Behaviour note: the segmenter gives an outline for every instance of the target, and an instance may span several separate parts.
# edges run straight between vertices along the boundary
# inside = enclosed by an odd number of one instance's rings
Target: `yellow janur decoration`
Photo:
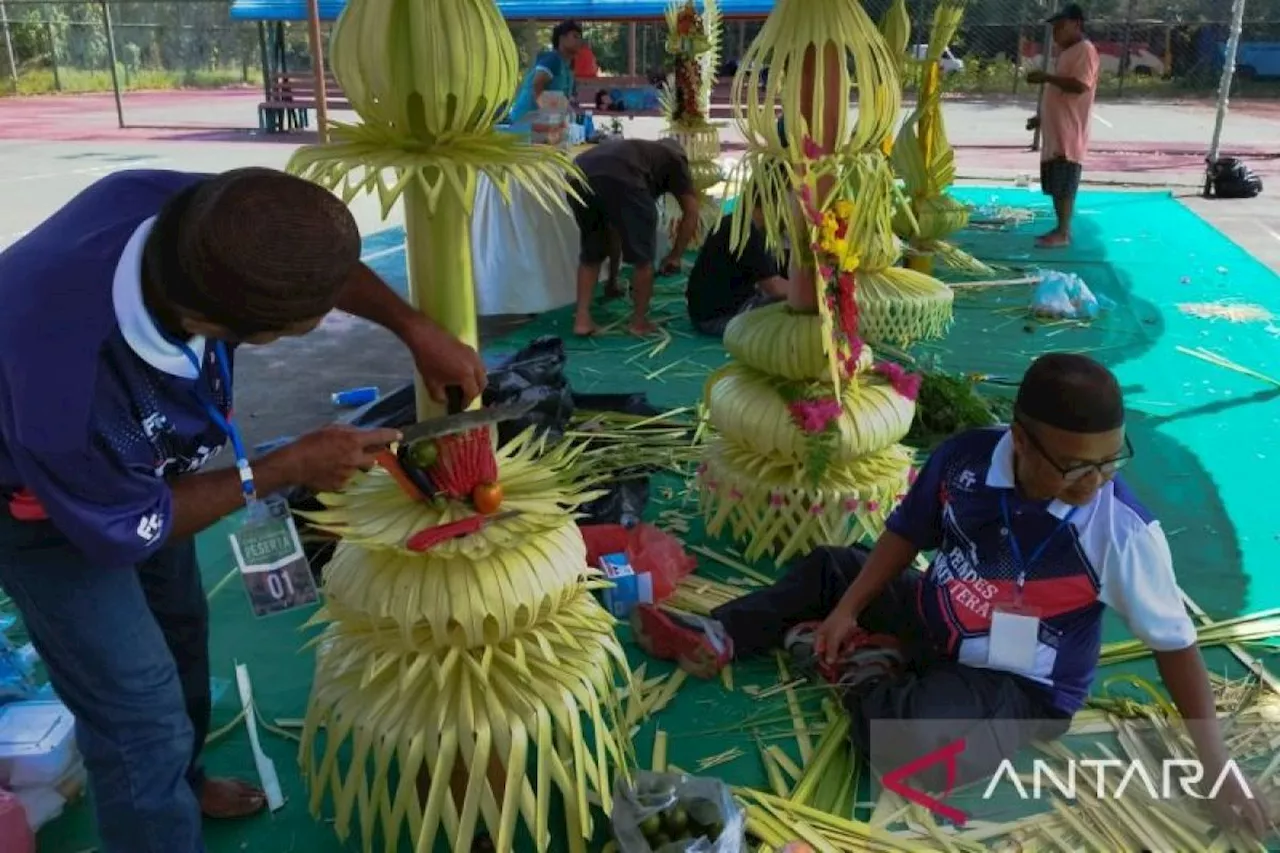
[[[603,582],[586,564],[586,547],[571,513],[595,494],[578,492],[569,473],[576,452],[563,443],[551,452],[529,432],[499,450],[499,478],[505,493],[503,509],[522,513],[420,554],[404,548],[414,532],[470,514],[459,504],[438,505],[410,500],[381,468],[363,476],[343,493],[318,496],[327,509],[305,515],[318,528],[343,537],[325,571],[325,603],[311,624],[327,626],[316,642],[316,676],[302,737],[301,765],[310,787],[312,812],[320,814],[326,792],[332,797],[336,832],[345,839],[357,820],[363,849],[430,851],[442,833],[452,849],[468,849],[481,823],[501,850],[512,850],[521,822],[537,850],[546,850],[552,836],[566,840],[569,850],[584,851],[593,829],[592,799],[609,812],[614,775],[626,768],[631,749],[616,700],[615,679],[630,677],[625,655],[614,633],[615,622],[590,593]],[[551,796],[562,795],[567,823],[560,828],[549,827]]]
[[[815,286],[817,310],[805,310],[788,301],[740,315],[729,324],[723,341],[734,361],[711,376],[706,389],[708,417],[715,431],[697,481],[709,533],[727,532],[742,543],[749,560],[771,554],[779,563],[822,544],[844,545],[874,537],[910,481],[912,454],[900,444],[913,419],[916,381],[889,365],[878,364],[868,344],[897,343],[942,336],[951,320],[952,290],[933,278],[898,266],[903,247],[891,228],[895,209],[912,214],[898,191],[887,156],[900,107],[901,46],[890,48],[859,3],[780,0],[746,55],[734,84],[734,117],[749,146],[739,171],[740,196],[732,227],[734,245],[746,243],[753,204],[761,206],[766,244],[779,255],[786,244],[793,252],[792,275]],[[846,108],[856,82],[858,110]],[[764,82],[756,69],[776,69]],[[774,115],[781,107],[785,135]]]
[[[933,259],[937,257],[947,266],[968,272],[990,274],[992,268],[946,241],[949,236],[965,228],[968,223],[968,209],[946,192],[955,180],[956,171],[954,151],[947,140],[942,112],[941,57],[954,35],[963,16],[966,0],[944,0],[935,11],[926,55],[922,62],[922,82],[917,107],[902,126],[892,152],[895,168],[904,180],[914,216],[899,214],[894,223],[896,232],[910,243],[909,263],[921,272],[931,272]]]
[[[359,477],[344,493],[319,496],[326,509],[308,517],[342,539],[325,571],[325,605],[312,622],[322,626],[300,760],[317,818],[331,800],[336,833],[345,840],[357,826],[363,851],[467,849],[482,825],[500,849],[547,849],[553,837],[573,851],[586,851],[595,807],[610,811],[613,778],[628,767],[629,735],[616,721],[615,683],[630,676],[610,618],[591,593],[602,582],[586,564],[586,548],[572,514],[590,496],[571,484],[572,449],[550,451],[527,435],[497,453],[505,509],[522,514],[418,554],[405,548],[411,534],[474,512],[462,502],[413,500],[380,468]],[[469,218],[481,173],[505,193],[515,181],[547,205],[564,205],[571,165],[564,153],[495,130],[518,84],[517,48],[493,0],[349,0],[335,27],[331,46],[333,70],[362,122],[332,128],[333,143],[299,149],[289,168],[350,198],[366,190],[378,193],[384,214],[403,199],[411,297],[415,306],[474,347],[477,341]],[[557,793],[563,797],[566,823],[550,827],[550,801]],[[419,415],[433,414],[429,399],[419,392]]]
[[[664,134],[680,143],[688,156],[696,190],[701,198],[701,219],[689,248],[697,248],[720,219],[721,212],[720,200],[709,192],[725,178],[719,163],[720,139],[717,127],[709,121],[710,101],[717,75],[723,31],[722,21],[717,0],[703,0],[703,10],[700,14],[694,0],[671,0],[666,10],[668,35],[667,51],[673,70],[666,89],[660,96],[667,123]],[[680,216],[678,201],[667,194],[663,199],[665,217],[673,238]]]

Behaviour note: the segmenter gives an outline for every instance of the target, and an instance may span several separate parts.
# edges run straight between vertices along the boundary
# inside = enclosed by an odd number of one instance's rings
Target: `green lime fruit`
[[[639,828],[641,832],[647,839],[661,832],[662,828],[662,820],[660,814],[654,814],[641,821]]]
[[[685,809],[678,805],[665,811],[663,817],[663,824],[667,832],[673,835],[681,834],[686,831],[689,823],[689,817]]]
[[[438,457],[438,450],[434,441],[428,440],[423,440],[412,444],[409,448],[407,456],[411,463],[421,469],[426,469],[434,465]]]

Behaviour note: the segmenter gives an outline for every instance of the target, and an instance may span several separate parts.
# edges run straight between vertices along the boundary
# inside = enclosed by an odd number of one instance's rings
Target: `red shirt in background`
[[[583,43],[577,53],[574,60],[574,74],[577,79],[599,77],[599,68],[594,53],[588,44]]]

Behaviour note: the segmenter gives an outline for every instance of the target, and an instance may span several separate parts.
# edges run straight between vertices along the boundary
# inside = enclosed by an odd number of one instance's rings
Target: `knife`
[[[491,426],[504,421],[512,420],[522,417],[535,407],[536,402],[523,402],[498,405],[467,412],[461,412],[461,390],[449,387],[449,406],[450,413],[444,416],[422,421],[402,429],[402,443],[406,445],[425,439],[436,438],[484,426]]]

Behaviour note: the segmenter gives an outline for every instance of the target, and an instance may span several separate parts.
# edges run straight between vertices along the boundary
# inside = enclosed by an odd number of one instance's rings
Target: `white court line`
[[[1274,230],[1270,228],[1259,223],[1259,227],[1263,230],[1267,232],[1271,237],[1280,242],[1280,233],[1278,233]]]
[[[104,175],[112,172],[144,165],[150,167],[165,161],[169,158],[145,158],[135,160],[114,162],[114,163],[64,171],[32,174],[10,177],[0,177],[0,183],[12,183],[36,180],[43,180],[85,175]]]
[[[405,246],[403,245],[393,247],[375,251],[361,256],[360,261],[367,263],[376,259],[405,251]]]
[[[1115,126],[1104,118],[1095,110],[1092,114],[1093,119],[1099,122],[1105,126],[1109,128],[1113,128]]]

